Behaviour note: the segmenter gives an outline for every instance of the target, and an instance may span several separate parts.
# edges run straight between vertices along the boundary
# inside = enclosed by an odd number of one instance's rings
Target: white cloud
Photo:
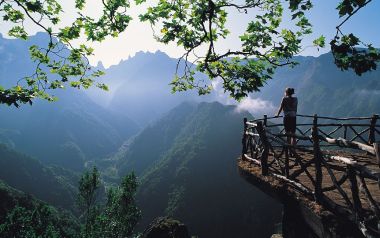
[[[375,90],[362,89],[360,90],[356,90],[355,93],[359,96],[366,96],[373,95],[377,96],[380,95],[380,90],[374,89]]]
[[[224,90],[222,86],[222,80],[218,79],[212,80],[213,92],[215,95],[215,99],[221,103],[227,105],[236,105],[236,112],[240,112],[247,111],[256,117],[259,117],[265,114],[272,115],[276,112],[276,108],[271,101],[264,100],[260,98],[253,98],[251,95],[238,102],[230,97]]]
[[[213,93],[215,96],[216,97],[215,100],[223,104],[229,105],[233,105],[237,102],[233,99],[224,91],[221,78],[220,80],[219,78],[212,80],[211,85],[212,83]]]
[[[251,113],[252,115],[256,116],[260,116],[265,114],[272,115],[275,113],[276,108],[273,104],[272,102],[264,100],[260,98],[255,98],[247,97],[237,104],[236,111],[238,112],[247,111]]]

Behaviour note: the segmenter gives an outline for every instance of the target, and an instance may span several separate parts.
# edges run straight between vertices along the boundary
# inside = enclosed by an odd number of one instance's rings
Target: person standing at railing
[[[295,94],[294,88],[289,88],[289,87],[285,89],[285,95],[282,99],[280,107],[276,116],[278,117],[283,110],[284,114],[284,119],[283,117],[284,126],[286,134],[295,134],[296,130],[296,120],[298,101],[297,97],[293,97],[294,92]],[[292,145],[296,145],[296,138],[288,135],[287,139],[288,143]]]

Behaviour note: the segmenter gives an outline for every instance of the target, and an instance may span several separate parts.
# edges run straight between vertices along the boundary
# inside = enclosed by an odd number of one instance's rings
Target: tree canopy
[[[297,64],[292,58],[302,51],[303,38],[312,33],[313,27],[306,15],[313,7],[313,0],[247,0],[243,1],[221,0],[202,0],[198,1],[182,0],[165,1],[159,0],[145,10],[139,17],[139,21],[149,23],[155,31],[154,38],[163,43],[173,42],[184,49],[184,54],[178,61],[176,73],[172,86],[174,92],[196,89],[200,95],[209,93],[212,88],[211,81],[217,78],[222,80],[224,89],[234,98],[239,100],[254,91],[258,91],[265,81],[271,78],[276,68],[287,65],[292,66]],[[119,33],[125,31],[132,18],[128,13],[135,7],[146,2],[146,0],[136,0],[132,2],[125,0],[102,0],[103,14],[96,19],[84,15],[82,11],[86,5],[86,0],[74,0],[78,15],[71,25],[55,30],[63,13],[62,7],[57,0],[42,1],[38,0],[0,0],[0,11],[4,20],[9,22],[13,25],[8,35],[27,40],[29,35],[23,23],[28,19],[38,26],[49,35],[49,41],[46,47],[30,46],[30,57],[36,64],[35,74],[19,79],[12,88],[0,88],[0,103],[17,106],[21,103],[32,103],[33,98],[37,97],[49,100],[55,100],[46,90],[66,87],[87,88],[94,84],[102,89],[107,90],[107,86],[95,80],[104,73],[92,69],[86,57],[94,53],[92,49],[83,44],[77,47],[73,46],[72,41],[84,36],[89,41],[103,41],[107,36],[117,37]],[[337,6],[337,12],[343,21],[336,27],[336,36],[329,42],[336,66],[343,70],[353,69],[358,76],[368,71],[375,70],[380,59],[380,51],[370,43],[363,42],[351,32],[346,33],[342,31],[342,26],[363,7],[370,7],[371,0],[340,0]],[[230,32],[226,25],[231,9],[243,14],[255,14],[240,37],[241,47],[237,50],[221,51],[215,44],[227,37]],[[316,47],[324,47],[326,39],[323,35],[312,41]],[[282,22],[290,14],[291,21],[290,27],[284,28]],[[196,71],[206,74],[210,80],[196,78]]]
[[[93,53],[93,49],[83,44],[76,47],[72,44],[72,41],[79,38],[84,35],[90,41],[100,41],[104,40],[106,36],[116,36],[121,32],[125,30],[131,18],[126,14],[126,10],[130,5],[126,0],[114,0],[102,1],[103,5],[103,13],[97,20],[80,13],[85,8],[86,0],[75,0],[75,7],[78,12],[78,15],[71,25],[54,30],[59,22],[64,13],[62,7],[57,0],[39,1],[41,0],[0,0],[0,11],[2,15],[2,20],[11,23],[12,27],[8,33],[11,36],[26,40],[28,39],[28,33],[24,23],[28,20],[39,27],[42,31],[47,33],[49,37],[49,41],[46,46],[40,46],[34,45],[29,48],[31,58],[36,64],[34,73],[21,79],[15,80],[15,85],[10,88],[6,88],[0,87],[0,103],[4,103],[17,106],[21,103],[28,103],[32,104],[32,100],[37,97],[51,101],[56,99],[48,94],[46,90],[61,88],[68,86],[79,88],[88,88],[95,83],[95,79],[104,73],[100,71],[94,71],[90,65],[87,57]],[[107,90],[107,86],[99,83],[95,85],[102,89]]]
[[[78,204],[82,211],[83,226],[80,237],[88,238],[95,237],[103,238],[114,237],[132,237],[135,227],[141,216],[141,212],[135,204],[135,197],[137,189],[137,179],[133,172],[123,177],[120,186],[108,188],[106,192],[107,199],[105,204],[99,204],[97,199],[101,183],[99,171],[95,167],[90,171],[86,171],[81,177],[79,184]]]
[[[67,237],[74,238],[78,237],[85,238],[100,237],[98,238],[121,237],[137,237],[134,233],[135,228],[141,216],[141,212],[136,205],[135,198],[138,184],[136,176],[132,173],[122,177],[120,186],[107,186],[105,197],[102,201],[99,191],[103,186],[98,170],[94,167],[92,170],[84,172],[80,179],[78,189],[78,197],[79,219],[69,212],[61,209],[58,210],[45,203],[11,188],[0,181],[0,187],[4,201],[3,206],[2,222],[0,225],[0,237],[33,237],[50,238]]]

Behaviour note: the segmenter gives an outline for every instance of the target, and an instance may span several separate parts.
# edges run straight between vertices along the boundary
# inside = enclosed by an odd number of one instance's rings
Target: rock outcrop
[[[167,217],[158,217],[152,222],[144,232],[142,237],[145,238],[190,238],[186,225],[177,220]]]

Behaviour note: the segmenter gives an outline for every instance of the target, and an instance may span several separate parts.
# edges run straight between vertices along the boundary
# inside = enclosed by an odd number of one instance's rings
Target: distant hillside
[[[119,110],[106,109],[93,102],[82,90],[67,89],[54,91],[55,95],[59,97],[59,101],[52,103],[38,100],[34,102],[33,106],[25,105],[18,109],[1,104],[0,116],[1,120],[0,129],[0,143],[4,143],[18,151],[24,152],[44,161],[78,171],[82,170],[86,161],[101,158],[116,150],[126,139],[138,132],[139,126]],[[24,76],[34,69],[28,55],[28,46],[32,44],[44,44],[46,35],[39,33],[28,41],[5,39],[0,36],[0,85],[7,85]]]
[[[145,126],[151,122],[159,118],[174,107],[185,101],[210,101],[213,95],[199,97],[196,91],[181,92],[172,94],[170,83],[174,78],[177,60],[170,57],[162,52],[158,51],[155,53],[150,53],[138,52],[135,56],[121,62],[105,70],[106,74],[102,80],[110,86],[110,92],[104,93],[96,93],[90,90],[89,94],[94,101],[111,109],[122,112],[140,125]],[[196,76],[202,77],[200,74]]]
[[[130,144],[119,160],[120,176],[134,169],[142,179],[139,187],[138,200],[143,213],[142,228],[156,216],[171,215],[187,224],[192,234],[202,237],[269,237],[273,232],[275,223],[280,221],[281,213],[280,205],[241,179],[237,173],[236,164],[241,148],[241,136],[242,118],[249,115],[245,113],[237,113],[234,106],[224,106],[219,103],[183,103],[168,113],[162,118],[152,125],[143,130]]]
[[[51,168],[44,166],[37,160],[8,148],[5,146],[0,144],[0,180],[4,181],[9,185],[17,189],[34,196],[37,198],[55,206],[67,209],[74,211],[77,194],[77,188],[79,179],[79,175],[73,173],[67,170],[57,167]]]
[[[34,44],[41,45],[46,45],[48,39],[46,35],[42,33],[39,33],[35,36],[30,38],[30,41],[18,40],[12,40],[4,38],[0,33],[0,85],[5,86],[13,86],[16,81],[21,78],[32,74],[34,69],[34,64],[29,56],[29,47]]]
[[[3,107],[0,113],[2,120],[0,127],[0,142],[4,143],[18,150],[34,156],[44,161],[66,167],[78,171],[82,170],[86,160],[91,160],[103,157],[117,149],[124,141],[137,132],[139,128],[134,122],[123,115],[102,108],[95,104],[79,91],[71,93],[69,97],[68,93],[65,98],[61,97],[59,102],[55,103],[39,102],[31,107],[27,106],[19,109]]]

